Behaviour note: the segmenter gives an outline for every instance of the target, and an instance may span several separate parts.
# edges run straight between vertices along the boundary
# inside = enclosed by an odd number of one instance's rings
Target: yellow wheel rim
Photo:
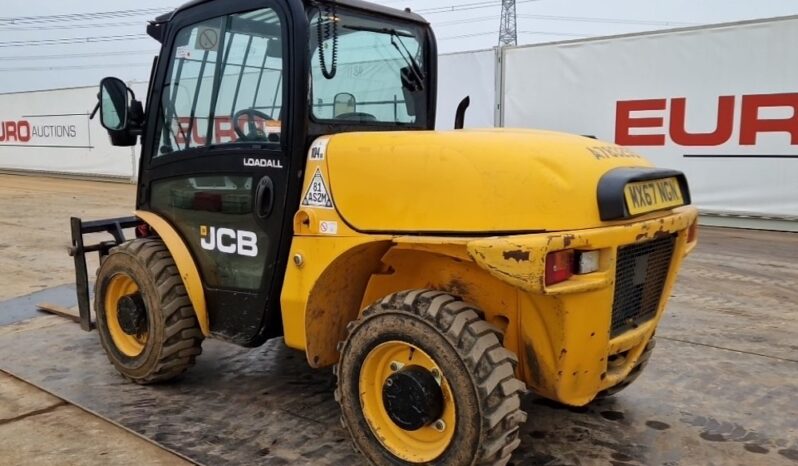
[[[451,389],[442,371],[429,355],[414,345],[399,341],[390,341],[378,345],[366,356],[361,369],[359,381],[359,388],[363,413],[372,431],[386,449],[399,458],[408,462],[421,463],[433,461],[446,451],[454,436],[456,408]],[[384,405],[382,395],[383,386],[387,378],[397,369],[407,365],[414,365],[423,367],[437,376],[443,394],[444,406],[441,418],[442,424],[438,423],[412,431],[404,430],[393,422]],[[444,427],[440,431],[435,427]]]
[[[135,357],[140,355],[144,350],[147,340],[147,332],[135,335],[129,335],[123,331],[118,318],[118,308],[119,300],[123,297],[138,292],[139,288],[135,281],[129,276],[125,274],[118,274],[113,276],[107,286],[105,293],[104,305],[108,330],[115,346],[123,355],[130,357]]]

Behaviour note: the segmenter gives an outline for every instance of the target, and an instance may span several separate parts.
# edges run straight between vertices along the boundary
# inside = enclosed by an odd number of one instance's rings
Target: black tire
[[[655,337],[652,336],[634,367],[623,381],[611,387],[600,392],[595,398],[595,400],[602,400],[613,396],[630,386],[641,374],[647,365],[648,363],[656,343]]]
[[[395,465],[410,464],[390,452],[375,435],[368,423],[361,407],[359,384],[362,363],[371,350],[383,342],[400,340],[420,348],[436,362],[451,389],[456,406],[455,433],[444,452],[426,464],[465,465],[504,465],[509,461],[513,450],[520,444],[519,429],[528,416],[520,409],[521,396],[526,390],[525,385],[514,376],[517,357],[501,345],[501,333],[480,317],[481,312],[456,297],[440,291],[412,290],[392,294],[367,308],[359,319],[349,324],[347,339],[339,345],[341,357],[335,371],[338,381],[336,396],[341,408],[343,426],[349,431],[356,449],[373,463],[379,465]]]
[[[123,376],[136,383],[147,384],[166,381],[177,377],[194,364],[196,358],[201,352],[203,337],[192,306],[172,256],[162,241],[155,239],[136,239],[113,248],[103,262],[99,270],[95,287],[95,307],[98,331],[101,343],[110,361]],[[117,347],[109,330],[105,296],[112,279],[120,275],[130,277],[139,288],[141,299],[146,309],[146,339],[140,354],[133,356],[126,355]]]

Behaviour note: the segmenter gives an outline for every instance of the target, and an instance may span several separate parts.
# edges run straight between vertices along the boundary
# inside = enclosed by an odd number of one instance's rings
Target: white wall
[[[96,103],[97,86],[92,87],[9,94],[0,94],[0,169],[36,171],[88,175],[97,175],[130,178],[134,175],[135,158],[131,148],[112,147],[106,132],[100,125],[98,117],[90,121],[89,116]],[[140,99],[146,94],[146,85],[134,83],[133,88]]]
[[[436,128],[443,130],[453,128],[457,105],[468,95],[471,99],[470,106],[466,114],[465,127],[472,128],[493,127],[496,105],[496,52],[492,50],[440,55],[438,67],[439,71]]]
[[[613,142],[626,143],[661,166],[679,169],[686,173],[691,184],[695,204],[705,210],[723,213],[753,213],[766,216],[798,217],[798,47],[798,17],[777,20],[698,29],[509,49],[505,51],[504,98],[504,125],[508,127],[538,127],[595,136]],[[774,106],[758,110],[759,119],[781,119],[779,131],[759,133],[753,146],[741,140],[741,127],[752,127],[741,122],[743,96],[768,95],[746,98],[749,105],[756,99],[772,102]],[[628,113],[633,118],[649,118],[651,126],[626,131],[622,119],[626,111],[617,102],[655,99],[639,105],[655,109]],[[720,95],[735,108],[723,113],[730,135],[721,127],[718,136],[689,140],[679,136],[679,126],[692,133],[714,133],[718,126]],[[678,98],[686,98],[685,124],[672,117],[680,114]],[[623,135],[658,135],[651,141],[629,138]],[[757,110],[751,106],[748,115],[757,115]]]
[[[129,148],[111,146],[106,131],[101,127],[98,117],[90,121],[88,117],[96,102],[97,86],[0,95],[0,122],[26,122],[38,134],[25,141],[15,138],[11,141],[0,141],[0,169],[134,178],[141,146]],[[453,127],[457,105],[466,96],[471,96],[471,104],[466,114],[465,127],[494,127],[496,100],[496,52],[492,50],[442,55],[440,59],[437,128],[448,129]],[[129,83],[140,101],[145,99],[147,87],[146,83]],[[59,126],[58,131],[65,133],[60,137],[45,137],[40,134],[54,131],[41,127]],[[0,136],[3,127],[0,123]]]
[[[491,127],[498,116],[507,127],[537,127],[595,136],[608,141],[625,142],[660,166],[684,170],[691,183],[694,201],[702,210],[724,214],[752,214],[758,216],[798,217],[798,102],[798,71],[798,16],[766,21],[504,49],[501,69],[497,71],[497,54],[492,50],[440,55],[437,129],[452,129],[456,107],[466,94],[472,97],[466,120],[466,127]],[[0,141],[0,168],[132,177],[139,149],[113,148],[98,121],[87,121],[96,100],[96,87],[86,88],[0,95],[0,122],[25,122],[38,133],[26,141]],[[774,119],[777,131],[757,133],[755,144],[741,143],[742,103],[745,95],[749,105],[755,99],[775,102],[775,106],[746,112],[761,120]],[[679,125],[688,133],[714,133],[719,121],[719,97],[733,106],[728,115],[729,135],[722,134],[720,145],[700,145],[679,139]],[[632,119],[646,118],[654,126],[630,129],[626,137],[617,117],[627,114]],[[654,110],[624,112],[618,102],[641,101]],[[67,127],[68,135],[44,136],[50,126]],[[676,118],[681,98],[686,104],[684,126]],[[133,84],[137,96],[143,100],[147,84]],[[640,135],[657,136],[656,145],[633,138]]]

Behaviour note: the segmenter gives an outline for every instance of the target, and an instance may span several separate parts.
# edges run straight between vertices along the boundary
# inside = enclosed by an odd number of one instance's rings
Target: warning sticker
[[[196,49],[208,51],[216,51],[218,47],[219,37],[220,33],[219,29],[205,26],[201,26],[197,28],[197,36],[195,46]]]
[[[320,161],[324,160],[327,146],[329,139],[325,137],[319,139],[314,142],[310,149],[309,160],[312,161]]]
[[[190,59],[191,57],[191,52],[189,48],[184,46],[180,47],[177,47],[176,52],[175,58],[180,59]]]
[[[302,204],[303,206],[314,207],[318,207],[332,209],[333,207],[332,200],[327,189],[325,181],[319,168],[317,168],[314,174],[307,192],[303,197]]]
[[[334,235],[338,234],[338,223],[335,221],[321,221],[319,225],[319,232],[323,234]]]

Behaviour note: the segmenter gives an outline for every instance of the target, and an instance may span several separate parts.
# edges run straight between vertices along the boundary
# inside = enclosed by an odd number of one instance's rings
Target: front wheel
[[[520,409],[520,397],[526,386],[514,377],[515,356],[501,345],[499,331],[480,318],[477,310],[455,297],[439,291],[413,290],[393,294],[367,308],[360,319],[350,324],[348,337],[341,346],[341,359],[335,370],[338,380],[336,396],[342,411],[342,423],[349,431],[357,449],[376,465],[431,464],[460,465],[507,464],[512,452],[520,443],[518,432],[527,415]]]
[[[110,361],[123,376],[137,383],[145,384],[169,380],[181,374],[194,363],[196,356],[200,354],[203,337],[192,306],[174,261],[166,246],[158,239],[136,239],[114,248],[99,268],[95,290],[95,309],[100,340]]]

